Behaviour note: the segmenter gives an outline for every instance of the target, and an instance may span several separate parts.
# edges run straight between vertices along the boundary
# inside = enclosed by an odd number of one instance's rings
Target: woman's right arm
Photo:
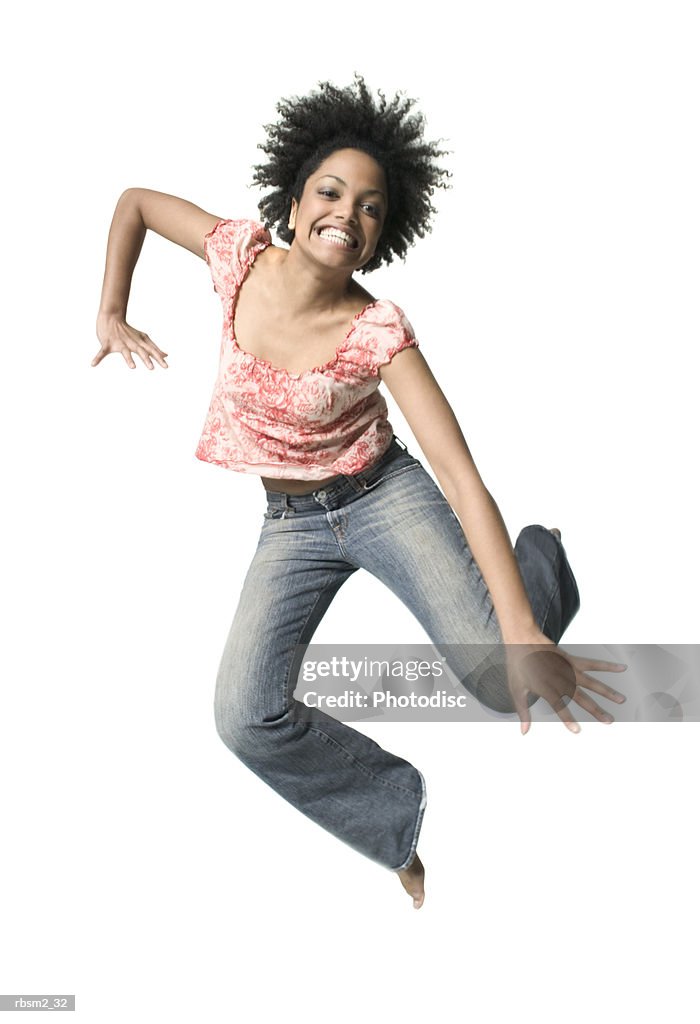
[[[184,199],[148,189],[129,188],[118,199],[108,238],[105,271],[96,328],[101,347],[90,365],[95,366],[107,355],[113,352],[120,352],[130,368],[136,368],[131,352],[136,352],[148,369],[154,369],[152,358],[166,369],[165,355],[147,335],[133,328],[126,322],[126,313],[133,272],[148,228],[205,259],[204,237],[221,218],[207,212]]]

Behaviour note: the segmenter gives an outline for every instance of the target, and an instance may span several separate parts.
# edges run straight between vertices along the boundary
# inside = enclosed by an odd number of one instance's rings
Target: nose
[[[336,216],[341,219],[352,224],[356,224],[357,220],[354,207],[348,199],[342,205],[338,204],[336,211]]]

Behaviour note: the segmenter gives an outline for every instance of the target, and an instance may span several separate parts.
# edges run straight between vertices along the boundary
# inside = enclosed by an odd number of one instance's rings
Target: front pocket
[[[393,470],[390,468],[376,480],[371,483],[361,483],[364,492],[372,491],[382,483],[388,480],[399,476],[407,472],[421,467],[421,463],[417,460],[410,464],[400,466]]]

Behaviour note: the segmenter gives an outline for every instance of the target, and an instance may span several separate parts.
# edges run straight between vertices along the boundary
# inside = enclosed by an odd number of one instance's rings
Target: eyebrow
[[[344,185],[348,184],[341,178],[335,175],[330,174],[320,175],[320,178],[328,177],[332,178],[337,181]],[[381,190],[375,189],[368,189],[362,194],[376,194],[380,195],[385,198],[384,194]]]

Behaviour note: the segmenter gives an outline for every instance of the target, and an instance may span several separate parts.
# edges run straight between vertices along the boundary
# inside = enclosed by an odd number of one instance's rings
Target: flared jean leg
[[[247,767],[305,815],[362,854],[394,871],[406,866],[413,857],[426,802],[425,783],[422,774],[407,761],[383,749],[375,741],[339,721],[315,711],[313,723],[295,720],[293,695],[303,645],[307,645],[338,589],[358,567],[340,558],[334,534],[324,514],[265,521],[258,547],[247,573],[217,674],[215,713],[217,729],[223,741]]]

